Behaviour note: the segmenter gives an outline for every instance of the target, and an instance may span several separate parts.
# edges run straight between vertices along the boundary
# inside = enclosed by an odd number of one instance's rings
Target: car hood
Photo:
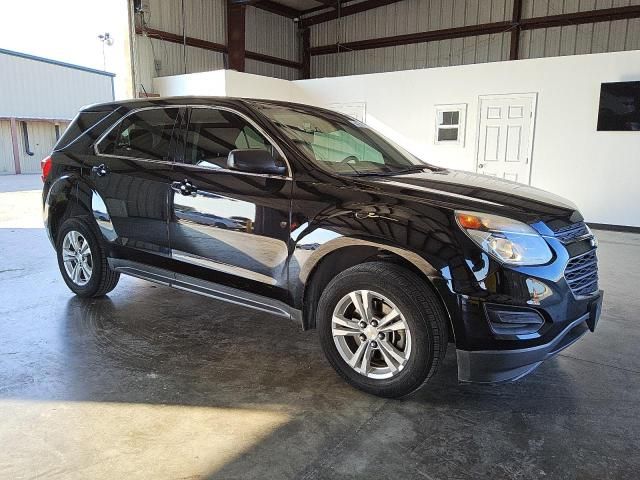
[[[439,170],[391,176],[369,177],[360,178],[366,183],[390,194],[396,194],[460,209],[475,209],[487,212],[511,214],[529,220],[536,219],[547,220],[555,218],[564,218],[572,222],[581,221],[582,217],[573,203],[567,199],[543,190],[526,185],[489,176],[454,170]]]

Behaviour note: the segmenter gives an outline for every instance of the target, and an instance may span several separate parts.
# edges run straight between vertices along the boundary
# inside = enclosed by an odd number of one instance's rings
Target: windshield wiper
[[[426,170],[436,171],[440,170],[436,167],[434,167],[427,165],[413,165],[408,167],[397,170],[393,170],[381,172],[382,171],[364,172],[360,172],[355,175],[359,177],[366,176],[390,176],[414,172],[418,172]]]

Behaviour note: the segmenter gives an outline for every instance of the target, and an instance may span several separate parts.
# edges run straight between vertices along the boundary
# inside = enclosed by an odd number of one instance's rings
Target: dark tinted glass
[[[142,111],[131,115],[124,119],[102,142],[98,148],[101,153],[130,157],[157,160],[169,160],[170,147],[175,124],[179,112],[179,108],[159,108]]]
[[[226,168],[228,155],[231,150],[240,149],[259,149],[272,151],[269,142],[246,121],[241,117],[229,111],[204,108],[203,109],[193,108],[191,115],[186,140],[185,163],[213,168]]]
[[[458,125],[459,121],[459,112],[457,111],[445,111],[447,112],[443,112],[443,119],[442,124],[445,125]]]
[[[447,129],[438,129],[438,141],[457,141],[458,139],[458,129],[456,128],[449,128]]]
[[[640,130],[640,81],[622,82],[605,83],[601,84],[600,104],[597,128],[600,131],[636,131]]]

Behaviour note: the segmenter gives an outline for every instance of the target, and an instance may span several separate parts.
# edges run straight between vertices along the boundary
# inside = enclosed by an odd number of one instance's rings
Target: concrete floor
[[[318,479],[381,478],[467,479],[488,478],[636,479],[640,470],[640,335],[638,286],[640,282],[640,235],[600,232],[601,285],[607,292],[603,316],[596,331],[519,382],[498,386],[458,385],[454,352],[450,348],[443,368],[429,384],[407,401],[388,401],[360,393],[342,382],[323,358],[315,332],[300,332],[286,321],[124,276],[109,298],[85,301],[73,296],[61,280],[53,253],[40,222],[38,177],[0,177],[0,478],[91,478],[210,479],[287,478]]]

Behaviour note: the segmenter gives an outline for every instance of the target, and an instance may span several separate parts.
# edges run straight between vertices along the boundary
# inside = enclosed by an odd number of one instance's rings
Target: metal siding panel
[[[144,89],[150,94],[153,90],[152,79],[159,76],[171,76],[185,73],[183,52],[186,53],[186,59],[187,73],[193,73],[224,69],[224,55],[221,53],[189,46],[184,51],[182,45],[141,36],[138,36],[138,41],[136,53],[137,62],[136,66],[137,76],[136,81],[138,90],[141,91],[140,84],[144,85]],[[160,60],[160,69],[156,72],[153,60]]]
[[[316,46],[354,41],[489,22],[510,21],[514,0],[406,0],[338,20],[311,26],[311,45]],[[312,56],[312,77],[376,72],[508,60],[510,45],[510,32],[492,35],[360,51],[348,54]],[[531,58],[636,49],[640,48],[640,19],[522,31],[520,39],[520,58]],[[526,18],[637,4],[640,0],[524,0],[522,16]]]
[[[26,154],[23,132],[21,122],[18,122],[18,140],[19,144],[21,173],[40,173],[40,161],[50,154],[56,142],[54,124],[47,122],[26,122],[28,131],[29,143],[29,147],[34,156],[30,156]]]
[[[156,77],[180,74],[185,72],[183,49],[181,45],[137,35],[135,50],[136,90],[141,91],[141,83],[149,94],[152,90],[152,79]],[[189,0],[185,5],[184,33],[188,36],[226,45],[226,0]],[[164,0],[150,0],[150,13],[145,15],[146,24],[151,28],[182,35],[183,29],[181,2],[172,2]],[[222,53],[186,46],[186,56],[187,74],[224,68],[224,57]],[[156,72],[154,60],[160,60],[161,68]]]
[[[250,7],[246,9],[246,48],[247,50],[295,61],[300,61],[300,42],[295,22],[291,19],[256,8]]]
[[[610,22],[600,22],[593,25],[593,33],[590,53],[600,53],[607,52],[609,48],[608,44],[609,42],[609,38]],[[596,9],[607,8],[612,8],[612,0],[596,0]]]
[[[188,0],[185,4],[185,29],[186,35],[217,43],[226,44],[226,0]],[[150,0],[150,13],[144,16],[148,27],[182,35],[182,14],[180,1]]]
[[[0,174],[11,174],[15,172],[12,143],[10,125],[10,121],[0,120]]]
[[[544,50],[544,56],[556,56],[560,55],[560,45],[562,29],[561,27],[556,27],[554,28],[550,28],[546,30],[546,34]]]
[[[633,19],[628,21],[627,36],[625,44],[625,50],[633,50],[640,49],[640,19]]]
[[[0,117],[19,117],[65,119],[72,119],[80,108],[88,104],[111,101],[113,98],[111,77],[43,62],[0,53]],[[50,94],[56,92],[55,96]]]
[[[250,59],[246,59],[245,64],[245,69],[247,73],[249,73],[282,79],[289,80],[296,80],[300,78],[300,74],[298,69],[275,65]]]
[[[507,60],[509,52],[509,33],[498,34],[432,42],[426,44],[406,45],[317,56],[312,57],[312,72],[314,77],[336,76],[393,71],[408,69],[437,67]]]

